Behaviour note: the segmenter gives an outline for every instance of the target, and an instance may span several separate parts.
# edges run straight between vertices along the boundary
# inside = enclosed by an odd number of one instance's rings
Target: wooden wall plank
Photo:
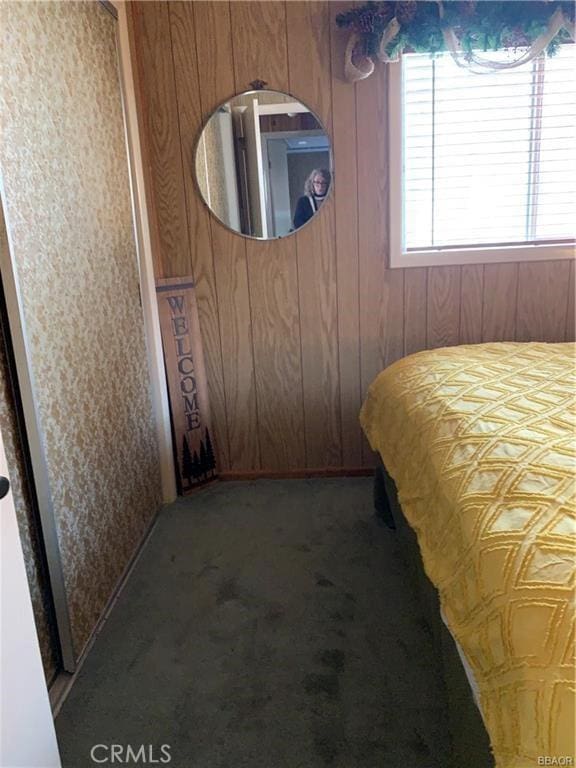
[[[460,331],[461,267],[455,266],[449,267],[429,267],[427,315],[427,325],[428,331],[427,340],[429,349],[459,344]]]
[[[204,0],[196,0],[193,4],[196,35],[195,39],[197,59],[200,63],[199,80],[202,118],[205,122],[217,106],[236,94],[233,60],[231,18],[229,2],[208,2]]]
[[[193,175],[195,147],[202,123],[200,103],[198,65],[195,45],[189,43],[195,39],[194,3],[174,1],[168,4],[178,110],[180,160],[183,171],[191,260],[209,387],[209,394],[213,428],[221,469],[230,469],[229,445],[220,330],[219,311],[215,277],[209,215],[197,192]]]
[[[483,306],[482,323],[482,342],[513,340],[516,338],[516,309],[518,274],[518,264],[492,264],[484,266]]]
[[[303,101],[315,111],[331,135],[332,127],[331,71],[330,60],[330,8],[326,2],[292,0],[286,4],[287,43],[289,83],[290,92]]]
[[[214,270],[220,321],[222,358],[228,434],[230,467],[232,471],[261,469],[260,458],[249,290],[246,254],[246,240],[223,227],[214,216],[210,216]],[[235,92],[232,52],[230,8],[228,3],[196,2],[193,3],[198,61],[203,62],[202,75],[199,79],[200,104],[203,120],[207,119],[215,108]]]
[[[348,31],[336,28],[335,16],[349,7],[347,2],[331,2],[331,67],[333,147],[335,170],[333,193],[335,214],[335,242],[337,266],[336,275],[337,294],[339,377],[342,445],[342,465],[346,467],[359,467],[362,461],[361,434],[358,419],[361,402],[360,377],[359,282],[358,248],[358,219],[356,149],[357,136],[356,117],[356,87],[344,80],[343,65],[345,48],[349,35]]]
[[[252,328],[245,241],[214,220],[211,222],[214,262],[219,304],[224,378],[226,397],[226,408],[231,470],[252,470],[261,468],[253,349]]]
[[[381,78],[375,73],[371,78],[357,83],[357,125],[362,127],[362,137],[358,136],[357,150],[358,184],[358,231],[360,314],[361,390],[363,398],[369,385],[384,364],[384,355],[382,350],[380,321],[381,313],[380,300],[383,290],[385,266],[386,212],[383,202],[386,195],[386,161],[383,150],[374,152],[374,148],[384,140],[376,126],[378,117],[384,122],[386,118],[385,96],[375,86],[376,81],[380,85]]]
[[[157,246],[160,250],[156,253],[157,277],[180,276],[188,274],[190,270],[189,246],[183,172],[180,150],[176,89],[173,65],[168,4],[161,2],[146,2],[132,5],[139,79],[139,87],[150,170],[152,210],[150,215],[156,218]]]
[[[412,268],[405,270],[404,281],[404,354],[408,355],[427,348],[427,309],[428,291],[427,287],[428,273],[428,268]]]
[[[334,198],[332,193],[312,223],[295,234],[298,265],[298,279],[302,358],[303,394],[306,454],[305,459],[307,468],[342,466],[338,356],[336,264],[334,208]],[[330,18],[328,4],[319,2],[291,2],[286,5],[289,82],[289,90],[316,112],[331,136],[331,113],[332,115],[330,69],[325,63],[330,59]]]
[[[302,377],[298,301],[297,273],[292,238],[276,241],[251,243],[248,256],[254,349],[258,411],[258,425],[262,464],[264,469],[292,469],[305,467],[305,449],[302,392]]]
[[[565,341],[576,341],[576,320],[575,297],[575,285],[576,281],[575,272],[575,263],[572,259],[570,263],[570,269],[568,289],[568,301],[566,323]]]
[[[461,300],[460,323],[460,344],[473,344],[482,342],[483,283],[484,279],[484,265],[464,265],[461,272]]]
[[[387,119],[387,67],[377,67],[371,78],[357,83],[357,124],[361,129],[357,145],[358,182],[359,277],[360,297],[361,390],[364,395],[370,383],[381,370],[404,354],[404,271],[386,269],[389,248],[388,219],[389,187],[387,169],[388,136]],[[371,466],[375,458],[363,441],[363,464]]]
[[[357,83],[357,124],[362,127],[362,136],[357,145],[358,175],[358,225],[359,231],[360,305],[361,384],[363,393],[379,371],[403,355],[404,320],[403,307],[404,270],[386,269],[389,246],[388,225],[388,206],[389,188],[387,176],[387,68],[378,66],[371,78]]]
[[[551,261],[547,262],[529,262],[520,264],[519,272],[517,312],[517,341],[534,341],[557,342],[564,340],[566,331],[566,315],[568,303],[568,290],[570,271],[570,261]]]
[[[242,0],[231,2],[231,14],[236,88],[238,92],[248,90],[252,81],[259,79],[265,81],[271,89],[287,91],[289,86],[286,35],[286,15],[285,2],[247,1]]]
[[[341,466],[341,439],[337,321],[336,269],[334,243],[334,203],[332,199],[324,204],[325,209],[318,216],[320,220],[297,233],[298,277],[305,429],[306,467],[320,467]]]
[[[298,282],[295,237],[265,243],[252,240],[247,241],[248,282],[250,299],[258,418],[257,428],[260,445],[261,465],[263,469],[289,469],[305,467],[305,452]],[[231,15],[235,85],[238,91],[245,90],[254,79],[263,79],[271,89],[289,91],[285,4],[261,2],[232,2]]]

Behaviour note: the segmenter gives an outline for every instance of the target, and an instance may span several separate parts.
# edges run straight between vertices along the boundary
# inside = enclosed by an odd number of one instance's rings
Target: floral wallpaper
[[[23,311],[54,508],[75,653],[79,656],[160,503],[161,491],[140,300],[115,41],[115,19],[97,2],[2,2],[0,10],[4,53],[0,105],[4,118],[2,147],[0,156],[13,258],[23,301]]]

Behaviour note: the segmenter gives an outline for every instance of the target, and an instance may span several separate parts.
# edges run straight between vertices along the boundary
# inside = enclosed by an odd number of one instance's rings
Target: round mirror
[[[329,193],[332,176],[332,150],[327,132],[316,115],[306,106],[289,95],[270,90],[244,92],[223,104],[208,119],[199,138],[195,156],[196,179],[204,201],[215,216],[228,228],[243,235],[260,239],[272,239],[286,236],[310,221],[320,210]]]

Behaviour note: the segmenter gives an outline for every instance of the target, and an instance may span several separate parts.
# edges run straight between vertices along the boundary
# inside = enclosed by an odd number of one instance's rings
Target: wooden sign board
[[[207,384],[195,293],[192,278],[180,278],[158,279],[156,285],[162,339],[169,392],[179,489],[181,493],[185,494],[201,483],[215,476],[216,472],[215,448],[211,431]]]

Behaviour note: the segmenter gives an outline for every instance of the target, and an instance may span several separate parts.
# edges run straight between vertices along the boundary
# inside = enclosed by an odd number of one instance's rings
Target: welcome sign
[[[185,494],[201,483],[215,476],[216,472],[215,452],[211,433],[207,385],[194,285],[191,277],[158,279],[156,285],[162,340],[169,392],[176,457],[178,483],[180,491]]]

